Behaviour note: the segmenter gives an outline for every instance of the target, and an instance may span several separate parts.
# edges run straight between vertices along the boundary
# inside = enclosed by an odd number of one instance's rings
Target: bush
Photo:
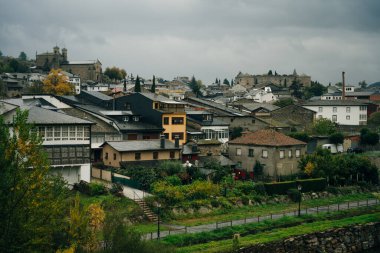
[[[287,192],[288,195],[291,200],[295,202],[299,202],[301,198],[301,195],[299,191],[298,190],[298,189],[291,188],[293,189],[289,189]]]
[[[255,183],[253,187],[254,191],[258,194],[262,195],[266,195],[266,190],[264,184],[260,182],[261,183]]]
[[[96,196],[106,194],[108,193],[108,191],[107,189],[103,184],[99,183],[92,182],[88,184],[89,188],[89,190],[88,194],[91,196]]]
[[[169,176],[165,178],[165,181],[169,184],[173,186],[177,186],[182,185],[182,181],[181,180],[178,176],[174,175],[173,176]]]
[[[244,194],[241,198],[241,200],[244,205],[248,205],[249,203],[249,197],[248,196],[244,196]]]
[[[235,186],[235,188],[239,190],[242,194],[247,195],[249,195],[253,193],[255,188],[255,184],[253,182],[249,181],[244,182],[240,181],[238,181]]]
[[[326,189],[327,185],[326,179],[322,178],[317,178],[319,179],[309,179],[293,181],[280,182],[276,183],[268,183],[264,184],[266,192],[270,195],[283,195],[287,194],[289,189],[296,188],[297,188],[299,183],[302,187],[302,192],[319,191],[323,191]]]
[[[116,195],[114,196],[119,196],[119,197],[123,196],[123,186],[119,183],[113,183],[112,186],[113,187],[109,190],[111,194]]]

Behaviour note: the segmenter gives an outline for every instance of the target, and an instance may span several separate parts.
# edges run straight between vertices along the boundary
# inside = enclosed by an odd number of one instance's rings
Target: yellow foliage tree
[[[89,216],[89,221],[88,226],[89,224],[90,232],[89,239],[87,245],[87,249],[89,252],[93,252],[97,250],[100,244],[100,242],[98,238],[97,239],[97,234],[100,232],[103,227],[104,222],[105,218],[105,213],[102,207],[97,203],[89,205],[89,206],[87,210],[88,218]]]
[[[61,69],[52,69],[49,73],[48,75],[43,82],[43,90],[45,93],[59,95],[69,95],[74,94],[74,86],[70,83],[69,82],[69,78],[65,75],[63,74]]]
[[[310,161],[306,164],[305,169],[305,173],[310,176],[311,176],[315,168],[315,165],[311,162]]]

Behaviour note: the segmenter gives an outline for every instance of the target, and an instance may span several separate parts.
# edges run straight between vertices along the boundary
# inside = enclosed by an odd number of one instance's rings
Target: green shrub
[[[322,178],[319,178],[315,179],[309,179],[293,181],[280,182],[276,183],[268,183],[264,184],[266,192],[270,195],[286,195],[289,189],[296,188],[297,188],[299,184],[302,186],[302,192],[319,191],[323,191],[326,189],[327,185],[326,179]]]
[[[297,188],[297,185],[295,181],[284,181],[286,182],[268,183],[264,184],[267,194],[272,195],[286,195],[288,190],[292,188]]]
[[[212,206],[212,207],[216,208],[220,206],[220,204],[218,200],[219,199],[213,199],[215,198],[211,199],[210,203]]]
[[[301,195],[299,191],[297,190],[299,189],[296,189],[292,188],[294,189],[289,189],[287,192],[288,195],[290,199],[294,202],[299,202],[301,198]]]
[[[123,196],[122,191],[123,193],[123,186],[119,183],[113,183],[112,186],[113,187],[109,190],[111,194],[115,195],[116,196]]]
[[[266,191],[265,187],[263,183],[259,182],[260,183],[255,183],[253,187],[254,191],[258,194],[262,195],[266,195]]]
[[[249,197],[245,195],[244,194],[241,198],[241,200],[244,205],[248,205],[249,203]]]
[[[241,181],[236,183],[235,188],[238,189],[241,193],[245,195],[249,195],[253,193],[255,188],[255,187],[254,183],[250,181],[242,182]]]
[[[173,186],[177,186],[182,185],[182,181],[181,180],[177,175],[172,175],[174,176],[169,176],[165,178],[165,181],[169,184]]]
[[[88,184],[89,188],[89,193],[87,193],[91,196],[96,196],[101,195],[109,193],[108,192],[107,188],[102,184],[100,183],[92,182]]]

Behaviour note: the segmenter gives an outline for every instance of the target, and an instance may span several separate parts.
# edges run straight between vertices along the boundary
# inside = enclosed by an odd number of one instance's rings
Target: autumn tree
[[[0,249],[4,252],[47,252],[59,248],[62,241],[60,236],[64,226],[65,220],[67,190],[64,183],[61,178],[50,176],[49,169],[48,160],[41,144],[41,140],[38,136],[33,125],[27,123],[28,117],[28,111],[24,111],[18,110],[15,115],[10,125],[5,123],[0,117],[0,239]]]
[[[52,69],[49,73],[47,77],[43,80],[43,91],[48,94],[63,95],[69,95],[74,94],[74,86],[70,83],[69,82],[69,78],[65,75],[63,74],[61,69]]]
[[[104,72],[104,75],[108,77],[112,80],[115,81],[119,81],[126,78],[127,74],[125,70],[121,68],[115,67],[116,66],[109,68],[108,66]]]

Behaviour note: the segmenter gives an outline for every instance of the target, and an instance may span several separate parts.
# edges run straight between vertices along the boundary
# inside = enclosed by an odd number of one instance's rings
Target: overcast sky
[[[239,71],[255,74],[267,73],[270,68],[281,74],[291,74],[295,68],[299,74],[304,73],[325,84],[341,81],[341,72],[345,70],[347,83],[355,84],[364,79],[369,83],[380,81],[380,0],[374,0],[177,0],[66,0],[62,1],[50,0],[0,0],[0,49],[4,55],[18,56],[21,51],[25,51],[30,58],[35,58],[36,51],[40,53],[52,50],[55,45],[67,48],[69,61],[100,59],[104,69],[108,66],[122,67],[130,74],[151,78],[153,74],[170,80],[176,76],[194,76],[207,84],[218,78],[234,78]]]

